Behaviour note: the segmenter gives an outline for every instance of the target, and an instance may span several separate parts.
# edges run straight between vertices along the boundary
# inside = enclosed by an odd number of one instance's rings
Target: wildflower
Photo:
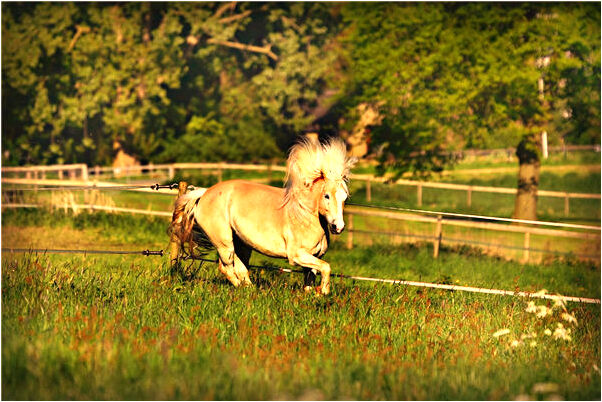
[[[543,318],[550,314],[551,314],[551,310],[547,308],[548,307],[541,305],[543,306],[537,306],[538,311],[537,312],[536,316],[539,318]]]
[[[533,293],[533,296],[542,296],[547,294],[547,290],[545,289],[541,289],[541,290],[535,293]]]
[[[502,329],[500,330],[499,330],[493,334],[493,337],[497,337],[496,338],[501,336],[506,335],[510,333],[510,330],[508,329]]]
[[[562,319],[563,319],[569,323],[573,323],[576,325],[577,325],[577,321],[575,317],[571,314],[566,312],[561,315]]]
[[[569,329],[565,329],[563,325],[564,324],[558,323],[556,328],[553,334],[554,339],[561,339],[569,341],[573,338],[570,337],[571,330]]]
[[[554,304],[552,308],[561,308],[565,310],[566,310],[566,305],[564,300],[560,299],[555,299]]]
[[[518,340],[513,340],[510,345],[512,346],[510,347],[518,347],[520,343]]]
[[[551,330],[546,328],[544,332],[544,334],[548,336],[552,335],[552,334]]]
[[[529,345],[533,348],[534,347],[536,347],[537,343],[534,339],[533,341],[531,341]]]
[[[534,338],[537,336],[535,332],[533,332],[529,334],[522,334],[521,336],[521,340],[527,339]]]
[[[552,383],[538,383],[534,384],[532,389],[532,393],[537,393],[541,394],[552,393],[558,392],[559,386],[558,388],[558,384]]]
[[[537,306],[536,306],[534,301],[530,301],[525,311],[529,313],[536,313],[537,311]]]

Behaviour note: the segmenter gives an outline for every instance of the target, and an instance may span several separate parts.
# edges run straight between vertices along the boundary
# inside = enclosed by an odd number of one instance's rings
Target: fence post
[[[82,180],[84,181],[88,181],[89,176],[88,173],[88,168],[86,164],[82,164],[82,172],[81,170]]]
[[[94,168],[95,179],[98,181],[99,180],[100,172],[100,168],[97,164]]]
[[[569,196],[568,192],[567,192],[564,198],[564,211],[565,217],[568,217],[569,215],[570,210],[569,209]]]
[[[174,178],[175,176],[175,168],[173,164],[168,166],[168,175],[170,180]]]
[[[173,267],[179,262],[179,258],[181,246],[180,242],[176,235],[172,233],[170,240],[170,266]],[[187,182],[181,181],[178,187],[178,198],[186,193],[188,184]]]
[[[64,170],[60,169],[58,171],[58,176],[59,180],[62,180],[63,178],[63,171]]]
[[[442,238],[442,216],[438,214],[435,232],[434,249],[433,256],[434,258],[438,258],[439,250]]]
[[[469,207],[470,209],[472,202],[472,186],[470,186],[467,191],[467,207]]]
[[[528,262],[529,258],[530,237],[530,232],[525,232],[524,243],[524,248],[523,259],[525,263]]]
[[[366,182],[366,200],[367,202],[371,202],[371,181],[369,178]]]
[[[221,163],[220,166],[218,169],[218,182],[222,182],[222,172]]]
[[[347,249],[352,249],[353,247],[353,231],[354,227],[353,222],[353,214],[348,213],[348,220],[347,239]]]
[[[417,204],[420,208],[422,205],[422,185],[420,182],[417,186]]]

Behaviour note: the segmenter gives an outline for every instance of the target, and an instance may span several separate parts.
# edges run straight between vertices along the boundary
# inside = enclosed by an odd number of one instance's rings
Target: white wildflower
[[[552,335],[552,334],[551,330],[546,328],[544,332],[544,334],[548,336]]]
[[[571,330],[569,329],[565,329],[563,325],[564,324],[558,323],[556,328],[553,334],[554,339],[561,339],[569,341],[573,338],[570,337]]]
[[[535,384],[534,384],[532,389],[532,393],[537,393],[541,394],[552,393],[558,392],[559,388],[558,384],[554,383],[537,383]]]
[[[510,347],[518,347],[520,343],[518,340],[513,340],[510,345],[512,346]]]
[[[555,299],[554,304],[552,308],[561,308],[565,310],[566,310],[566,304],[564,300],[560,299]]]
[[[525,310],[526,312],[531,313],[536,313],[537,311],[537,306],[536,306],[534,301],[530,301],[528,304],[527,308]]]
[[[493,335],[493,337],[498,337],[509,334],[511,331],[508,329],[503,329],[496,331]]]
[[[577,321],[575,317],[571,314],[566,312],[561,315],[562,319],[563,319],[569,323],[573,323],[576,325],[577,325]]]
[[[532,341],[531,341],[529,345],[533,348],[537,346],[537,342],[534,340]]]
[[[548,307],[541,305],[543,306],[537,306],[538,311],[536,315],[539,318],[543,318],[550,314],[551,314],[551,310],[547,308]]]
[[[541,290],[535,293],[533,293],[533,296],[543,296],[547,294],[547,290],[545,289],[541,289]]]
[[[535,332],[531,332],[530,334],[522,334],[521,336],[521,340],[527,339],[534,338],[537,336]]]

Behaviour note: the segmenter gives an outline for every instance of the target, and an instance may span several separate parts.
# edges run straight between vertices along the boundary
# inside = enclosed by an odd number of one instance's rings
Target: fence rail
[[[216,170],[218,174],[218,181],[221,181],[222,170],[268,171],[266,172],[286,172],[286,167],[274,164],[237,164],[220,162],[222,163],[191,163],[155,164],[124,167],[96,167],[90,170],[85,164],[21,167],[2,167],[2,173],[13,173],[22,172],[27,174],[27,179],[31,179],[32,173],[38,179],[38,173],[52,171],[60,172],[65,171],[80,171],[82,180],[87,181],[89,174],[94,174],[97,180],[101,173],[109,172],[116,173],[151,172],[159,170],[167,170],[169,179],[174,179],[176,170]],[[423,188],[428,188],[459,191],[467,191],[467,206],[470,207],[472,203],[472,192],[507,194],[516,194],[517,188],[494,187],[438,182],[430,182],[399,179],[392,182],[390,178],[364,174],[351,174],[351,180],[366,181],[366,200],[371,203],[372,193],[371,182],[384,183],[391,183],[408,186],[415,186],[417,190],[417,205],[422,206],[422,198]],[[582,193],[542,190],[538,190],[538,197],[565,198],[565,215],[569,215],[569,205],[570,199],[601,199],[601,195],[593,193]]]
[[[433,241],[433,256],[437,259],[442,242],[460,244],[490,248],[500,248],[523,250],[522,262],[529,261],[532,252],[548,254],[565,255],[572,254],[578,257],[600,261],[600,254],[575,253],[552,250],[537,249],[531,247],[531,235],[536,235],[560,238],[569,238],[593,241],[599,244],[601,239],[600,228],[592,228],[596,233],[590,233],[563,230],[485,222],[477,222],[468,220],[452,219],[447,219],[440,215],[436,217],[371,209],[365,209],[349,206],[344,210],[347,215],[348,231],[346,245],[349,250],[354,246],[354,233],[363,234],[384,235],[395,238],[403,237],[429,241]],[[377,217],[392,220],[426,223],[436,225],[433,234],[406,233],[394,231],[362,230],[354,227],[354,215],[359,216]],[[523,245],[519,246],[506,244],[481,242],[470,239],[452,238],[443,236],[445,226],[453,226],[479,230],[487,230],[501,232],[523,234]]]
[[[437,259],[442,242],[487,248],[523,250],[522,261],[527,262],[531,257],[531,253],[536,253],[562,255],[572,255],[586,259],[600,261],[600,254],[575,253],[556,250],[540,249],[531,247],[531,235],[537,235],[560,238],[568,238],[595,241],[598,245],[601,239],[598,227],[597,233],[589,233],[563,230],[511,225],[487,222],[477,222],[468,220],[452,219],[447,219],[442,216],[433,217],[414,214],[370,209],[352,206],[348,206],[345,212],[347,216],[347,230],[346,247],[350,249],[354,247],[354,233],[361,234],[384,235],[396,238],[404,238],[432,241],[433,245],[433,257]],[[435,224],[434,234],[407,233],[396,231],[362,230],[354,227],[354,216],[377,217],[393,220]],[[445,226],[454,226],[480,230],[488,230],[522,234],[524,239],[522,246],[498,243],[489,243],[470,239],[466,239],[443,236]],[[80,210],[105,211],[113,213],[127,213],[171,217],[173,212],[165,211],[154,211],[141,209],[85,204],[75,204],[54,205],[58,209],[71,209],[76,212]],[[43,205],[31,204],[3,203],[1,208],[41,208]]]

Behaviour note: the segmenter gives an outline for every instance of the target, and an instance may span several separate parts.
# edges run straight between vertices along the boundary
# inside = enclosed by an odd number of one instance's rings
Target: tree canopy
[[[600,5],[592,3],[512,3],[181,3],[2,3],[2,162],[8,164],[85,162],[92,165],[111,162],[116,144],[143,162],[196,161],[251,161],[281,156],[300,133],[318,126],[322,135],[336,134],[359,119],[358,104],[370,105],[381,114],[380,124],[370,127],[370,151],[379,155],[382,170],[425,172],[441,170],[449,161],[449,151],[460,149],[517,146],[525,137],[546,129],[552,142],[591,144],[600,142]],[[543,100],[537,82],[543,80]]]

